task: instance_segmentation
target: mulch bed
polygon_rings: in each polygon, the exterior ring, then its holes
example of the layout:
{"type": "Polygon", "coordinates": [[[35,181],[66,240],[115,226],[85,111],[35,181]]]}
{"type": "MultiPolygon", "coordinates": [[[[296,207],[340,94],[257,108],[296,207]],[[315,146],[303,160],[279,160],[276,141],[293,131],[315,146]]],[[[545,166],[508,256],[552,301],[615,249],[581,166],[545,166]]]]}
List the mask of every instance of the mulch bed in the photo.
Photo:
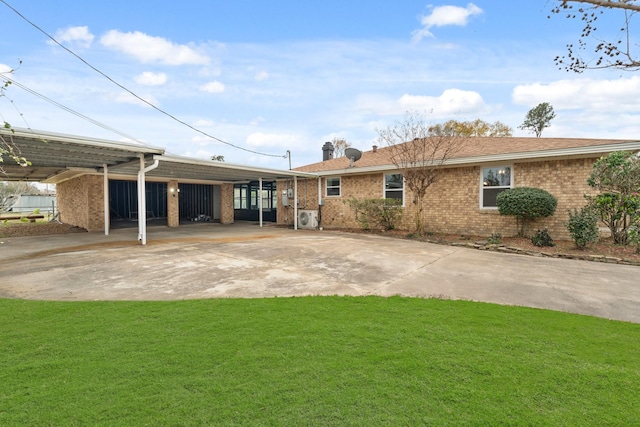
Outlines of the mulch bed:
{"type": "Polygon", "coordinates": [[[28,236],[51,235],[55,234],[78,233],[87,232],[86,229],[66,224],[54,223],[12,223],[4,225],[0,224],[0,237],[23,237],[28,236]]]}

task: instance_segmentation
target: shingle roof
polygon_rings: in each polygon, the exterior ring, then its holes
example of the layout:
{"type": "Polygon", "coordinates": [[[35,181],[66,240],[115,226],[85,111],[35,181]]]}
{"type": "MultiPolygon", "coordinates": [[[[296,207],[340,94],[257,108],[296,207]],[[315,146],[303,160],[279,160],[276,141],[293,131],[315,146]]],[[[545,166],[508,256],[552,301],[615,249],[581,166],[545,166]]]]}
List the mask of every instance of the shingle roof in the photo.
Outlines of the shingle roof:
{"type": "MultiPolygon", "coordinates": [[[[640,140],[634,140],[570,138],[502,137],[469,137],[465,142],[463,148],[449,159],[451,164],[466,164],[502,160],[529,159],[603,154],[617,150],[627,150],[636,151],[640,150],[640,140]]],[[[391,152],[389,146],[364,152],[359,160],[350,168],[350,159],[342,157],[303,166],[295,169],[299,171],[320,173],[329,171],[348,170],[352,173],[357,173],[358,169],[363,170],[384,169],[392,164],[390,157],[391,152]]]]}

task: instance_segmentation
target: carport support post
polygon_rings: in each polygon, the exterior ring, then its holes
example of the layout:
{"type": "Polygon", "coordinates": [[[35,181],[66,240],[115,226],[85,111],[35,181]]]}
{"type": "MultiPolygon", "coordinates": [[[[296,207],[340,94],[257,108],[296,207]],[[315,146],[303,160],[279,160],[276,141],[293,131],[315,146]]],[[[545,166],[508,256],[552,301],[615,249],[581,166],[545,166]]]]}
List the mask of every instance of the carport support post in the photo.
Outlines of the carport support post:
{"type": "Polygon", "coordinates": [[[107,164],[103,164],[104,186],[103,190],[104,200],[104,225],[105,235],[108,236],[110,227],[110,215],[109,192],[108,169],[107,164]]]}
{"type": "Polygon", "coordinates": [[[146,193],[145,182],[144,168],[145,164],[144,159],[144,155],[140,154],[140,168],[138,172],[137,185],[138,192],[137,196],[138,206],[138,226],[139,230],[138,239],[142,244],[142,245],[146,245],[146,204],[145,197],[146,193]]]}
{"type": "Polygon", "coordinates": [[[145,185],[146,179],[145,173],[155,169],[159,164],[159,159],[154,159],[154,163],[145,168],[145,161],[144,154],[140,154],[140,169],[138,173],[138,219],[139,233],[138,240],[141,241],[142,245],[146,245],[146,189],[145,185]]]}
{"type": "Polygon", "coordinates": [[[298,230],[298,200],[297,175],[294,175],[294,230],[298,230]]]}
{"type": "Polygon", "coordinates": [[[262,178],[259,178],[259,193],[258,197],[259,217],[259,226],[263,228],[263,203],[262,196],[263,186],[263,182],[262,178]]]}

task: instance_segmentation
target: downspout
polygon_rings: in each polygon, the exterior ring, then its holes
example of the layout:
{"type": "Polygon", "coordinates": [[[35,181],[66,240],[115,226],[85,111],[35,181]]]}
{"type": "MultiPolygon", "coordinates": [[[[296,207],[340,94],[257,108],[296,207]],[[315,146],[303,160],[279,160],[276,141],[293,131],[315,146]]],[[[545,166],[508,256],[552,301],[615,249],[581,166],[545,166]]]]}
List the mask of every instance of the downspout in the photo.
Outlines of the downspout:
{"type": "Polygon", "coordinates": [[[108,169],[107,164],[103,164],[103,176],[104,174],[103,188],[104,200],[103,198],[104,210],[104,228],[105,236],[109,236],[110,224],[110,215],[109,192],[108,169]]]}
{"type": "Polygon", "coordinates": [[[155,159],[151,165],[145,168],[144,165],[144,155],[140,153],[140,170],[138,173],[138,201],[139,207],[138,214],[139,234],[138,239],[142,245],[146,245],[146,185],[145,187],[146,179],[145,174],[150,171],[158,167],[159,163],[159,159],[155,159]]]}

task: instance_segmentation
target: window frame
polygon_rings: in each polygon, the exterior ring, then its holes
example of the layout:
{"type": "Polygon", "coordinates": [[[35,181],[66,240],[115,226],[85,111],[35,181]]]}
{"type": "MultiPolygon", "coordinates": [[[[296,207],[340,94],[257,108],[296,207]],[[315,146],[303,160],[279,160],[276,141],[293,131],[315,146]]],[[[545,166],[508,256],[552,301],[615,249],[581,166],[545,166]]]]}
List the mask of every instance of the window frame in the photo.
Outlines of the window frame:
{"type": "Polygon", "coordinates": [[[404,207],[405,205],[405,181],[404,174],[396,172],[394,173],[384,173],[382,182],[383,190],[382,194],[384,199],[387,199],[387,192],[399,192],[401,195],[401,206],[404,207]],[[387,176],[391,176],[393,175],[400,175],[402,178],[402,187],[399,189],[387,189],[387,176]]]}
{"type": "Polygon", "coordinates": [[[498,164],[494,165],[480,166],[479,194],[479,208],[482,210],[498,210],[498,206],[484,206],[484,197],[486,189],[496,189],[504,191],[505,190],[512,189],[514,186],[514,169],[513,164],[498,164]],[[485,169],[495,169],[499,170],[504,169],[509,169],[509,185],[486,186],[484,185],[485,175],[485,169]]]}
{"type": "Polygon", "coordinates": [[[326,177],[325,180],[325,197],[341,197],[341,188],[342,180],[340,176],[334,176],[330,177],[326,177]],[[338,185],[329,185],[330,180],[335,180],[337,179],[338,181],[338,185]],[[329,189],[337,189],[337,194],[329,194],[329,189]]]}

